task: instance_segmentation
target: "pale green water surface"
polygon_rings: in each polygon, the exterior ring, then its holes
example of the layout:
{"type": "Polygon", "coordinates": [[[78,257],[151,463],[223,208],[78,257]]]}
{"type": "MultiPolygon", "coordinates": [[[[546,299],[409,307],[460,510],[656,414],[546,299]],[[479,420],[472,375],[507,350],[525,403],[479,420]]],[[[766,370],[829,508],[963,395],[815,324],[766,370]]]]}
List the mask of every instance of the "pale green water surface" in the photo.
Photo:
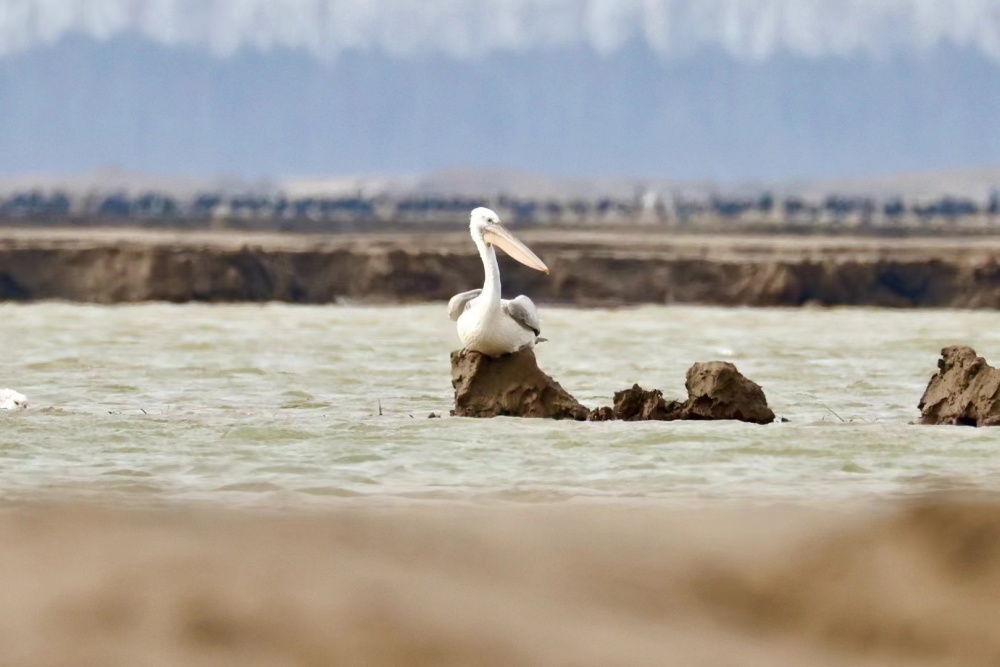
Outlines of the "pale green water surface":
{"type": "Polygon", "coordinates": [[[439,500],[527,502],[614,500],[688,502],[712,499],[772,498],[826,502],[840,499],[907,494],[938,488],[1000,489],[1000,430],[914,426],[916,406],[944,345],[967,342],[989,359],[1000,360],[1000,314],[989,312],[850,310],[770,310],[662,307],[614,310],[542,309],[547,342],[538,350],[540,365],[587,405],[608,404],[613,392],[637,382],[682,397],[684,373],[693,361],[729,360],[763,386],[774,411],[791,422],[762,427],[737,423],[574,423],[515,419],[473,420],[450,418],[451,391],[448,353],[459,344],[443,305],[374,308],[348,307],[149,305],[112,307],[58,304],[17,305],[0,305],[0,383],[29,395],[30,411],[0,414],[0,498],[85,496],[124,505],[166,500],[295,506],[350,502],[439,500]]]}

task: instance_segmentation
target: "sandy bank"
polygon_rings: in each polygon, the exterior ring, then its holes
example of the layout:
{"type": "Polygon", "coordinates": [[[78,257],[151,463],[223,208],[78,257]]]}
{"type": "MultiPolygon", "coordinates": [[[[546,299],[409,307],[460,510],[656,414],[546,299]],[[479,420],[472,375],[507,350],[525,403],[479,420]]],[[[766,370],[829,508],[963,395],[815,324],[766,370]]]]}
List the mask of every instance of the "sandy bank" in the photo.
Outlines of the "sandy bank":
{"type": "Polygon", "coordinates": [[[262,517],[211,510],[137,513],[51,507],[8,507],[0,517],[0,563],[5,589],[0,601],[0,663],[8,667],[32,665],[512,665],[911,665],[995,665],[1000,655],[995,613],[1000,600],[1000,505],[984,502],[926,502],[891,513],[836,514],[803,509],[683,510],[620,508],[356,508],[309,516],[262,517]]]}
{"type": "MultiPolygon", "coordinates": [[[[819,237],[736,237],[594,232],[525,232],[521,235],[553,268],[548,277],[502,259],[506,292],[526,292],[540,301],[582,304],[689,303],[764,306],[794,306],[802,304],[1000,308],[1000,238],[900,239],[819,237]]],[[[283,301],[321,304],[345,299],[375,302],[441,300],[482,283],[482,268],[465,233],[379,234],[322,236],[119,230],[30,230],[0,229],[0,300],[58,299],[106,303],[150,301],[283,301]]]]}

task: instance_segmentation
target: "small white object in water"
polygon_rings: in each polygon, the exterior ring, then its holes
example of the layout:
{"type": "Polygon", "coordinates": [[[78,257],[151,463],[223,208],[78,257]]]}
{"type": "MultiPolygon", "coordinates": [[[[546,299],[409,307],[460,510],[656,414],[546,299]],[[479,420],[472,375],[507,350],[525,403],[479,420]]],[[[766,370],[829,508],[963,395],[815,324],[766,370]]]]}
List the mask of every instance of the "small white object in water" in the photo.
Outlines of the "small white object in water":
{"type": "Polygon", "coordinates": [[[28,408],[28,401],[27,397],[20,393],[11,389],[0,389],[0,410],[22,410],[28,408]]]}

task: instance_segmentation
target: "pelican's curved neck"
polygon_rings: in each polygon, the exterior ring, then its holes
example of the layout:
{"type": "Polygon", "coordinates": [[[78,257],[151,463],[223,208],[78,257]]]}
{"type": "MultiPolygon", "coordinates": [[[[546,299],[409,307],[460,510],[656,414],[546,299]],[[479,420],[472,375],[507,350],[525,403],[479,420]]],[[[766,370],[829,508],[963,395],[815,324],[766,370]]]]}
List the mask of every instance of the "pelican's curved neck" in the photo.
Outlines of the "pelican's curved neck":
{"type": "Polygon", "coordinates": [[[501,297],[501,288],[499,268],[494,248],[486,243],[481,234],[473,234],[473,239],[479,251],[484,267],[485,278],[482,296],[491,304],[499,304],[501,297]]]}

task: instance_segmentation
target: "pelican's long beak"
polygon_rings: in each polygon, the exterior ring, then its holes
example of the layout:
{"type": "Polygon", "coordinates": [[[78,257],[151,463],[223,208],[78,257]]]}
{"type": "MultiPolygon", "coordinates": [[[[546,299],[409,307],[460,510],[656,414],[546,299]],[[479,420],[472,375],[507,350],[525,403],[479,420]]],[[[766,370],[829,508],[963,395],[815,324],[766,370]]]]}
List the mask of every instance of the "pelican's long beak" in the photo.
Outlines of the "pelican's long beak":
{"type": "Polygon", "coordinates": [[[525,245],[515,237],[502,225],[496,224],[489,226],[484,232],[483,237],[485,241],[500,248],[508,255],[519,262],[533,269],[549,274],[550,272],[546,264],[525,245]]]}

